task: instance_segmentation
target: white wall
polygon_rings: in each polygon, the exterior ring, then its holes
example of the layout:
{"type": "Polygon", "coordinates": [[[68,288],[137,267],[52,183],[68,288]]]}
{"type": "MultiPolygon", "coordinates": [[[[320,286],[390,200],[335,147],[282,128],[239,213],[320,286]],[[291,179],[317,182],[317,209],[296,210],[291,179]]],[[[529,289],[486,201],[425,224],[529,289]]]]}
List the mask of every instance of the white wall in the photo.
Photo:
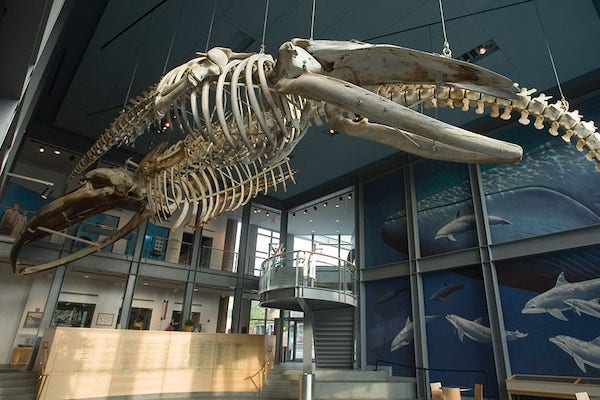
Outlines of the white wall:
{"type": "Polygon", "coordinates": [[[12,351],[15,340],[21,327],[28,298],[34,282],[34,277],[17,277],[12,273],[12,269],[8,263],[0,263],[0,321],[2,321],[3,333],[0,337],[0,364],[8,364],[12,351]]]}

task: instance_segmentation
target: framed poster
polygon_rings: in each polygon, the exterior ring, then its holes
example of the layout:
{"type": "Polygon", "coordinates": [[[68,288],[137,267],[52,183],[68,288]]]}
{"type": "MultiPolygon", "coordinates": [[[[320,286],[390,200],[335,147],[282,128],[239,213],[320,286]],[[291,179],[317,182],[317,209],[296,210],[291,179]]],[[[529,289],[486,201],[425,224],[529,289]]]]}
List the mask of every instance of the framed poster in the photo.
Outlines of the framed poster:
{"type": "Polygon", "coordinates": [[[114,321],[114,314],[108,313],[98,313],[97,318],[96,325],[101,326],[112,326],[114,321]]]}
{"type": "Polygon", "coordinates": [[[32,328],[36,329],[40,327],[40,324],[43,313],[42,312],[38,312],[28,311],[23,326],[23,328],[32,328]]]}

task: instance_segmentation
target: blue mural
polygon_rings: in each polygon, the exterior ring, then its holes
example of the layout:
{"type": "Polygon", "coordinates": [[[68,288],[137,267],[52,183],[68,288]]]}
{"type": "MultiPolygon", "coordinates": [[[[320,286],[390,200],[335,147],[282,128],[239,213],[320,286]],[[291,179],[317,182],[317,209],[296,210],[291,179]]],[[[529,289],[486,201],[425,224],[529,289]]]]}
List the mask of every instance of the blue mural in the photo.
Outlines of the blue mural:
{"type": "Polygon", "coordinates": [[[508,343],[512,373],[596,377],[600,376],[600,246],[591,247],[505,261],[497,263],[498,278],[505,325],[516,326],[530,334],[522,340],[508,343]]]}
{"type": "MultiPolygon", "coordinates": [[[[486,397],[498,397],[498,392],[491,339],[482,274],[479,265],[456,270],[431,273],[423,275],[423,286],[425,305],[427,345],[431,380],[443,382],[444,385],[471,388],[477,383],[483,383],[486,397]]],[[[516,341],[528,335],[523,331],[515,329],[506,333],[516,341]]]]}
{"type": "Polygon", "coordinates": [[[410,282],[408,276],[365,283],[366,325],[366,339],[367,365],[392,365],[394,375],[405,376],[415,376],[415,370],[412,315],[410,282]]]}
{"type": "Polygon", "coordinates": [[[421,250],[421,255],[426,256],[459,249],[476,247],[477,241],[467,166],[462,164],[432,160],[420,160],[414,163],[414,181],[421,250]]]}
{"type": "Polygon", "coordinates": [[[404,215],[393,216],[393,212],[405,209],[405,198],[402,171],[400,170],[365,184],[363,192],[364,208],[365,252],[365,267],[387,264],[407,259],[407,248],[406,223],[404,215]],[[399,232],[386,230],[386,226],[393,226],[399,232]]]}

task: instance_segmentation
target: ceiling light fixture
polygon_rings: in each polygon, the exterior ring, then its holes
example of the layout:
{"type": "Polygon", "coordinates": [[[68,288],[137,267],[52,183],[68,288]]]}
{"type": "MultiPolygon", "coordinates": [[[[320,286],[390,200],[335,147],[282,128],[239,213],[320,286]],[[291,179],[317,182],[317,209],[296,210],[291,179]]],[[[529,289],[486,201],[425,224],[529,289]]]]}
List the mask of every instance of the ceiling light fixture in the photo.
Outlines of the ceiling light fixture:
{"type": "Polygon", "coordinates": [[[40,195],[42,199],[46,200],[52,194],[54,190],[54,186],[46,186],[46,187],[42,193],[40,195]]]}
{"type": "Polygon", "coordinates": [[[314,211],[318,210],[317,209],[317,207],[315,206],[313,206],[314,211]]]}
{"type": "Polygon", "coordinates": [[[45,152],[45,148],[43,146],[39,146],[38,148],[38,152],[41,153],[45,152]]]}
{"type": "Polygon", "coordinates": [[[327,201],[323,203],[323,207],[327,207],[328,203],[327,201]]]}
{"type": "Polygon", "coordinates": [[[309,213],[308,212],[308,210],[306,209],[302,212],[305,214],[309,213]]]}
{"type": "Polygon", "coordinates": [[[492,53],[497,50],[498,50],[498,46],[496,44],[493,40],[490,40],[477,46],[463,54],[457,59],[469,62],[474,62],[492,53]]]}
{"type": "Polygon", "coordinates": [[[61,153],[62,152],[58,149],[54,149],[53,152],[55,155],[60,155],[61,153]]]}
{"type": "Polygon", "coordinates": [[[47,199],[54,189],[54,183],[52,182],[46,181],[39,179],[27,176],[9,172],[7,172],[6,175],[17,179],[20,179],[36,183],[42,184],[46,186],[44,190],[42,191],[41,196],[43,199],[47,199]]]}

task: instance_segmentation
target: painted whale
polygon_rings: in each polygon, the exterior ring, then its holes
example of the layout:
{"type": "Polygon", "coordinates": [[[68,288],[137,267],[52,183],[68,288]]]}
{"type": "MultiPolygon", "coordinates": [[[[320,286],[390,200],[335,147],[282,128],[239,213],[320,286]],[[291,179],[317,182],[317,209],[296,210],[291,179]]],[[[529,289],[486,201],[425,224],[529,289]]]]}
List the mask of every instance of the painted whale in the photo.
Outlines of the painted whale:
{"type": "Polygon", "coordinates": [[[564,301],[570,307],[580,316],[583,314],[586,314],[600,319],[600,298],[595,298],[590,300],[574,299],[568,299],[564,301]]]}
{"type": "Polygon", "coordinates": [[[459,284],[452,284],[448,285],[446,282],[443,287],[434,292],[430,297],[430,301],[441,301],[445,298],[449,296],[453,293],[463,288],[464,288],[465,285],[461,283],[459,284]]]}
{"type": "Polygon", "coordinates": [[[397,350],[402,347],[408,345],[413,341],[414,337],[413,322],[411,321],[409,316],[406,320],[405,325],[398,333],[394,338],[391,343],[390,352],[397,350]]]}
{"type": "MultiPolygon", "coordinates": [[[[460,341],[464,341],[464,336],[478,342],[488,343],[492,341],[491,333],[491,329],[481,324],[483,318],[478,318],[474,320],[469,320],[454,314],[448,314],[445,318],[450,322],[457,332],[460,341]]],[[[516,340],[527,336],[529,334],[517,331],[505,331],[505,336],[508,341],[516,340]]]]}
{"type": "Polygon", "coordinates": [[[587,342],[570,336],[563,335],[560,335],[549,338],[549,341],[555,344],[573,358],[579,368],[586,374],[586,369],[585,364],[589,365],[595,368],[600,368],[600,336],[591,341],[587,342]]]}
{"type": "Polygon", "coordinates": [[[532,298],[527,302],[522,310],[523,314],[535,314],[548,313],[554,317],[564,321],[568,320],[562,312],[573,307],[564,301],[572,299],[587,300],[591,300],[600,296],[600,278],[593,279],[579,282],[568,282],[565,278],[564,272],[560,272],[554,287],[532,298]]]}
{"type": "MultiPolygon", "coordinates": [[[[459,210],[453,220],[448,223],[438,230],[435,235],[435,240],[445,238],[450,241],[457,241],[454,235],[474,230],[475,228],[475,217],[473,214],[461,216],[459,210]]],[[[511,225],[511,222],[498,216],[489,215],[488,217],[489,225],[511,225]]]]}

